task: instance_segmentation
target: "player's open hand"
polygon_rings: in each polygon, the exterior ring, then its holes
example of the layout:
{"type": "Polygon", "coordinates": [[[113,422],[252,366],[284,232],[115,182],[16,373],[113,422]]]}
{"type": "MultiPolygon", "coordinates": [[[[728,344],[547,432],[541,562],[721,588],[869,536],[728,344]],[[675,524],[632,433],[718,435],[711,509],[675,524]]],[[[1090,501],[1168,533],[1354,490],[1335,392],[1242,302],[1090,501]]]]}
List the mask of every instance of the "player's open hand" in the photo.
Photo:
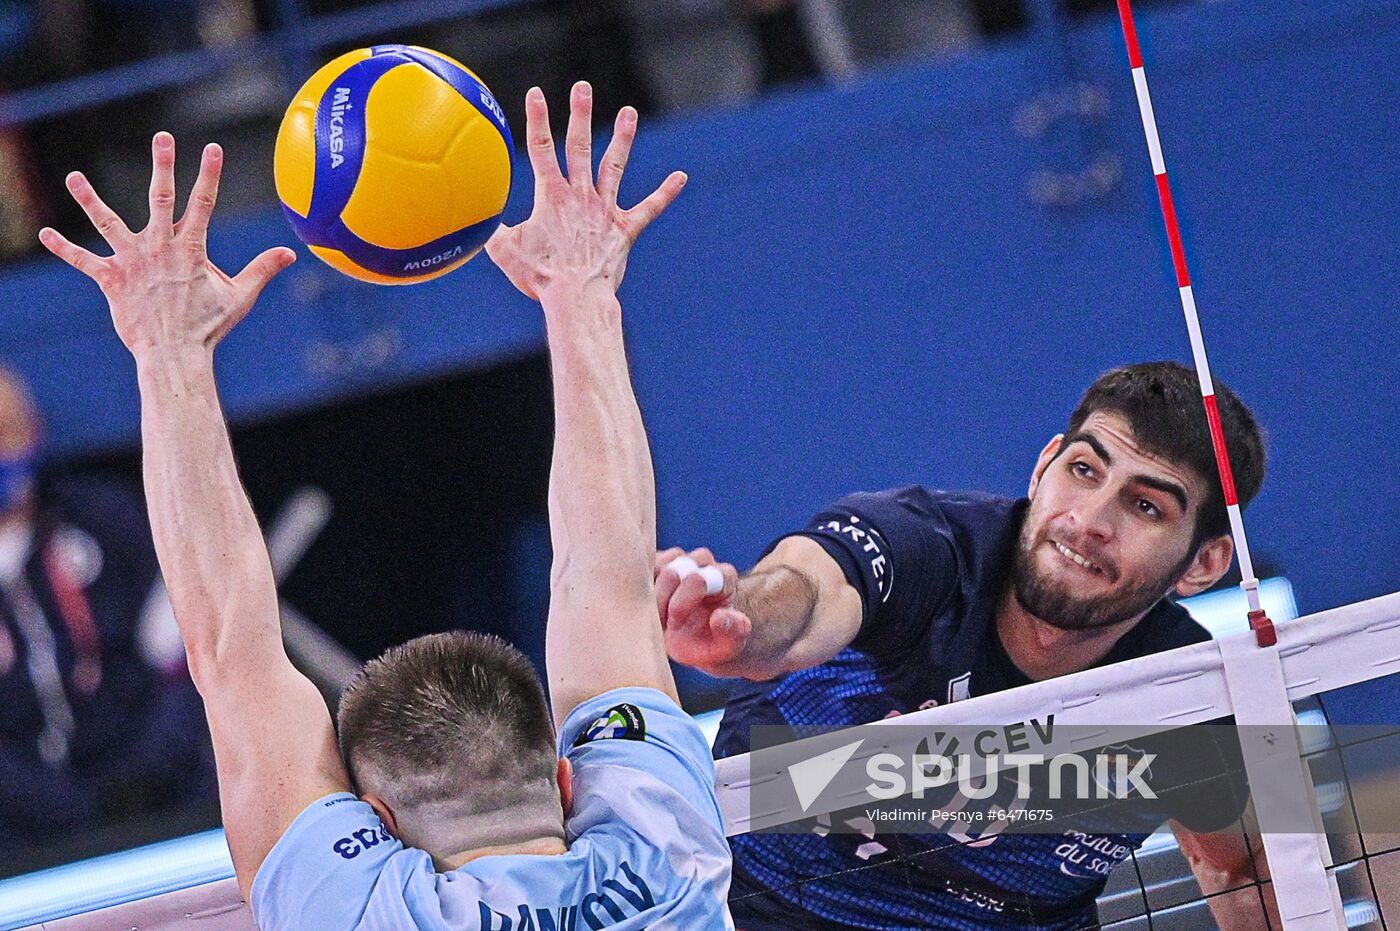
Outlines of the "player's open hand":
{"type": "Polygon", "coordinates": [[[618,192],[636,132],[637,110],[625,106],[617,115],[614,135],[603,157],[595,184],[592,167],[592,90],[585,81],[573,86],[565,150],[567,177],[561,172],[550,129],[546,101],[539,87],[529,90],[526,99],[528,153],[534,173],[535,203],[529,219],[514,227],[501,227],[486,245],[487,253],[521,292],[537,300],[552,288],[584,289],[600,284],[615,292],[623,277],[630,248],[640,233],[670,205],[684,187],[686,175],[674,171],[659,188],[630,210],[618,205],[618,192]]]}
{"type": "Polygon", "coordinates": [[[39,240],[54,254],[96,282],[106,296],[118,335],[133,355],[149,352],[163,353],[191,347],[211,348],[246,314],[268,281],[296,259],[291,249],[280,247],[263,252],[232,278],[208,260],[206,248],[207,229],[216,199],[223,157],[220,147],[212,144],[204,149],[200,171],[183,217],[177,222],[172,219],[176,198],[174,175],[175,143],[170,133],[160,132],[154,137],[149,224],[135,233],[106,205],[83,174],[74,171],[67,178],[68,189],[114,252],[106,259],[78,246],[50,227],[40,231],[39,240]]]}
{"type": "Polygon", "coordinates": [[[656,553],[655,574],[657,606],[668,654],[676,662],[719,676],[739,675],[737,664],[752,632],[752,623],[749,617],[734,605],[738,584],[738,573],[733,565],[717,562],[710,550],[702,548],[687,553],[678,547],[656,553]]]}

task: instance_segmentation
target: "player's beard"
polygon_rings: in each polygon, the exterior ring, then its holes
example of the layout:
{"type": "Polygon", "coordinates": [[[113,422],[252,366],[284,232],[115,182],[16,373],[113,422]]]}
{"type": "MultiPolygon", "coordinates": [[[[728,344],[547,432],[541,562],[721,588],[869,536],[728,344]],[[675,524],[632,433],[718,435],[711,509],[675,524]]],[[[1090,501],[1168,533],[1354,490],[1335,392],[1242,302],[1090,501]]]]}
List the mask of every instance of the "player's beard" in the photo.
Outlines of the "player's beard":
{"type": "Polygon", "coordinates": [[[1036,549],[1045,541],[1034,535],[1028,521],[1022,528],[1017,544],[1012,570],[1013,593],[1023,609],[1044,622],[1059,629],[1081,631],[1113,625],[1144,613],[1165,596],[1192,560],[1194,553],[1190,553],[1176,566],[1158,578],[1135,584],[1102,596],[1086,597],[1075,592],[1069,583],[1054,579],[1039,571],[1035,557],[1036,549]]]}

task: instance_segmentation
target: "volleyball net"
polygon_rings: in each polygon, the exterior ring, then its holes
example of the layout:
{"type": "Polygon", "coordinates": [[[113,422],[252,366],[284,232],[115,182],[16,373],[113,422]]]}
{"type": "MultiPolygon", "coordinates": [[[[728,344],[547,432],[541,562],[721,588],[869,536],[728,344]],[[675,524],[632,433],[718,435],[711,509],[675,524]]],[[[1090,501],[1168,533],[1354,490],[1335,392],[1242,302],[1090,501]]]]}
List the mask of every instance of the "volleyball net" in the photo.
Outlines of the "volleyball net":
{"type": "MultiPolygon", "coordinates": [[[[1395,804],[1400,797],[1400,733],[1393,697],[1400,686],[1400,597],[1399,593],[1277,625],[1278,645],[1261,648],[1252,629],[1179,650],[963,701],[866,727],[821,737],[824,742],[783,755],[761,750],[718,763],[722,799],[731,834],[778,829],[776,822],[795,810],[819,832],[842,824],[870,834],[846,846],[856,852],[848,869],[824,874],[795,858],[774,890],[739,893],[801,906],[804,899],[833,908],[830,887],[891,889],[890,871],[910,887],[910,898],[929,888],[1001,913],[1017,909],[1026,914],[1026,926],[1076,927],[1017,898],[1016,882],[1006,883],[1011,895],[961,880],[949,884],[980,856],[997,865],[1000,840],[963,832],[957,843],[978,849],[950,852],[946,826],[935,845],[870,824],[868,765],[882,754],[911,761],[926,753],[930,735],[1005,728],[1010,722],[1056,722],[1083,751],[1095,743],[1120,751],[1231,718],[1249,798],[1238,826],[1228,827],[1256,850],[1244,877],[1197,876],[1171,834],[1160,824],[1135,851],[1117,850],[1115,836],[1132,832],[1124,822],[1101,821],[1062,851],[1066,871],[1101,866],[1121,856],[1097,902],[1095,919],[1110,929],[1196,929],[1220,926],[1316,929],[1400,927],[1400,841],[1395,804]],[[826,786],[807,804],[794,771],[854,743],[866,735],[841,772],[822,771],[826,786]]],[[[936,912],[909,919],[908,927],[948,927],[936,912]]],[[[1200,796],[1203,804],[1218,803],[1228,784],[1200,796]]],[[[1044,865],[1010,862],[1028,872],[1044,865]]]]}
{"type": "MultiPolygon", "coordinates": [[[[1171,833],[1159,824],[1139,846],[1122,856],[1109,839],[1089,841],[1090,860],[1066,861],[1066,869],[1096,870],[1115,860],[1097,904],[1097,920],[1113,931],[1169,931],[1217,927],[1216,913],[1250,916],[1261,927],[1293,929],[1400,928],[1400,824],[1393,810],[1400,780],[1400,726],[1391,704],[1400,688],[1400,593],[1291,620],[1291,592],[1277,579],[1260,586],[1268,611],[1278,621],[1278,645],[1262,649],[1248,629],[1193,646],[917,712],[888,722],[812,736],[717,762],[717,785],[727,833],[738,842],[759,832],[782,832],[855,849],[857,855],[837,869],[826,869],[824,859],[792,859],[784,882],[764,891],[736,891],[737,905],[755,895],[789,903],[820,900],[833,885],[888,889],[891,874],[910,884],[912,904],[920,883],[945,882],[949,838],[973,857],[995,857],[998,844],[980,831],[927,830],[940,844],[926,844],[915,830],[859,823],[863,766],[878,754],[917,761],[927,758],[929,736],[1049,720],[1079,754],[1098,744],[1121,750],[1233,716],[1250,801],[1243,825],[1284,828],[1253,837],[1260,854],[1245,881],[1215,886],[1196,877],[1171,833]],[[798,787],[830,746],[848,747],[856,736],[866,741],[839,766],[823,769],[823,786],[803,800],[798,787]]],[[[0,883],[0,927],[74,931],[102,928],[186,928],[192,920],[213,931],[254,927],[232,876],[222,835],[217,831],[0,883]]],[[[1238,591],[1193,608],[1211,626],[1222,630],[1243,599],[1238,591]]],[[[996,907],[995,897],[970,885],[956,894],[996,907]]],[[[939,927],[939,915],[926,914],[908,927],[939,927]]],[[[1126,831],[1111,824],[1098,826],[1098,839],[1126,831]]],[[[881,803],[903,806],[913,791],[881,803]]],[[[1063,826],[1040,825],[1033,830],[1064,831],[1063,826]]]]}

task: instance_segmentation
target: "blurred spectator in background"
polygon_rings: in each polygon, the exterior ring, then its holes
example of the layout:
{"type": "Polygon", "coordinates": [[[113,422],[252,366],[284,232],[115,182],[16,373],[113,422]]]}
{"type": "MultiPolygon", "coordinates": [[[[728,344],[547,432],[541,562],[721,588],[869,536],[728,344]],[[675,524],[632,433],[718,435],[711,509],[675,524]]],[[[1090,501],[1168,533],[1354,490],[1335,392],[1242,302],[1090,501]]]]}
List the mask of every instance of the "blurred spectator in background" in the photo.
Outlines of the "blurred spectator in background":
{"type": "Polygon", "coordinates": [[[968,46],[978,33],[977,0],[626,0],[648,82],[662,106],[669,110],[718,105],[749,99],[762,88],[810,78],[846,78],[873,65],[905,57],[945,54],[968,46]]]}
{"type": "Polygon", "coordinates": [[[29,251],[32,247],[33,231],[41,222],[35,177],[27,153],[26,140],[18,128],[0,126],[0,258],[29,251]]]}
{"type": "Polygon", "coordinates": [[[0,861],[25,868],[24,848],[57,845],[66,836],[127,819],[208,807],[213,802],[212,764],[202,706],[185,670],[182,654],[171,652],[160,628],[169,602],[150,595],[158,573],[149,529],[140,503],[124,486],[89,478],[37,483],[35,467],[43,426],[24,385],[13,372],[0,366],[0,861]]]}
{"type": "MultiPolygon", "coordinates": [[[[202,135],[237,134],[243,121],[257,119],[257,137],[272,136],[267,121],[279,115],[290,92],[275,55],[241,56],[227,49],[256,38],[259,24],[255,0],[0,0],[0,94],[121,68],[167,55],[203,50],[224,59],[213,70],[190,59],[166,65],[178,74],[189,70],[190,79],[158,92],[129,95],[122,80],[114,76],[109,87],[118,100],[38,119],[24,125],[0,125],[0,259],[33,251],[38,227],[86,223],[62,185],[67,172],[75,167],[116,190],[145,190],[150,127],[158,125],[202,135]]],[[[232,186],[232,206],[268,202],[271,187],[264,183],[256,188],[256,198],[242,197],[239,185],[232,186]]],[[[111,206],[122,212],[129,206],[120,196],[111,206]]],[[[138,81],[151,78],[138,72],[132,73],[138,81]]]]}
{"type": "MultiPolygon", "coordinates": [[[[404,9],[390,0],[0,0],[0,94],[173,55],[162,71],[189,77],[144,93],[123,92],[121,79],[112,75],[117,100],[0,128],[0,260],[33,252],[40,225],[85,225],[63,186],[65,173],[76,167],[115,196],[110,206],[120,214],[144,208],[148,140],[157,127],[222,143],[229,157],[221,204],[234,211],[275,204],[270,166],[277,125],[291,92],[317,65],[343,51],[377,41],[428,44],[467,62],[491,85],[513,125],[523,125],[523,112],[513,105],[532,84],[560,95],[581,75],[593,83],[599,113],[630,103],[645,113],[726,106],[752,99],[764,89],[802,80],[846,78],[888,62],[948,54],[1024,24],[1024,0],[520,0],[477,13],[397,26],[387,11],[381,32],[322,46],[309,40],[320,18],[376,5],[404,9]]],[[[1112,0],[1059,0],[1076,10],[1112,0]]],[[[127,73],[144,83],[158,72],[138,69],[127,73]]]]}
{"type": "MultiPolygon", "coordinates": [[[[32,249],[33,231],[41,219],[36,194],[35,179],[27,149],[27,140],[20,127],[0,125],[0,258],[32,249]]],[[[14,83],[19,73],[22,55],[36,31],[37,14],[33,3],[18,0],[0,0],[0,96],[14,83]]]]}

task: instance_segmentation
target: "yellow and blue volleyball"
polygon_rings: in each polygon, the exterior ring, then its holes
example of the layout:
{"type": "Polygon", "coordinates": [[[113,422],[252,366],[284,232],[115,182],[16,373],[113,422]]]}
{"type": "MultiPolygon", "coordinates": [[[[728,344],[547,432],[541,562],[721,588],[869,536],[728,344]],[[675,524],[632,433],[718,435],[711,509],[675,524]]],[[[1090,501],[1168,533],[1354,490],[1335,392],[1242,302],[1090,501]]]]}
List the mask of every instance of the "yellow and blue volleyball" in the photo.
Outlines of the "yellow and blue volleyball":
{"type": "Polygon", "coordinates": [[[382,45],[343,54],[317,71],[298,91],[280,127],[274,158],[276,190],[296,236],[319,258],[350,277],[382,284],[408,284],[438,277],[464,264],[478,252],[499,225],[512,179],[512,139],[503,111],[486,86],[469,69],[446,55],[414,46],[382,45]]]}

